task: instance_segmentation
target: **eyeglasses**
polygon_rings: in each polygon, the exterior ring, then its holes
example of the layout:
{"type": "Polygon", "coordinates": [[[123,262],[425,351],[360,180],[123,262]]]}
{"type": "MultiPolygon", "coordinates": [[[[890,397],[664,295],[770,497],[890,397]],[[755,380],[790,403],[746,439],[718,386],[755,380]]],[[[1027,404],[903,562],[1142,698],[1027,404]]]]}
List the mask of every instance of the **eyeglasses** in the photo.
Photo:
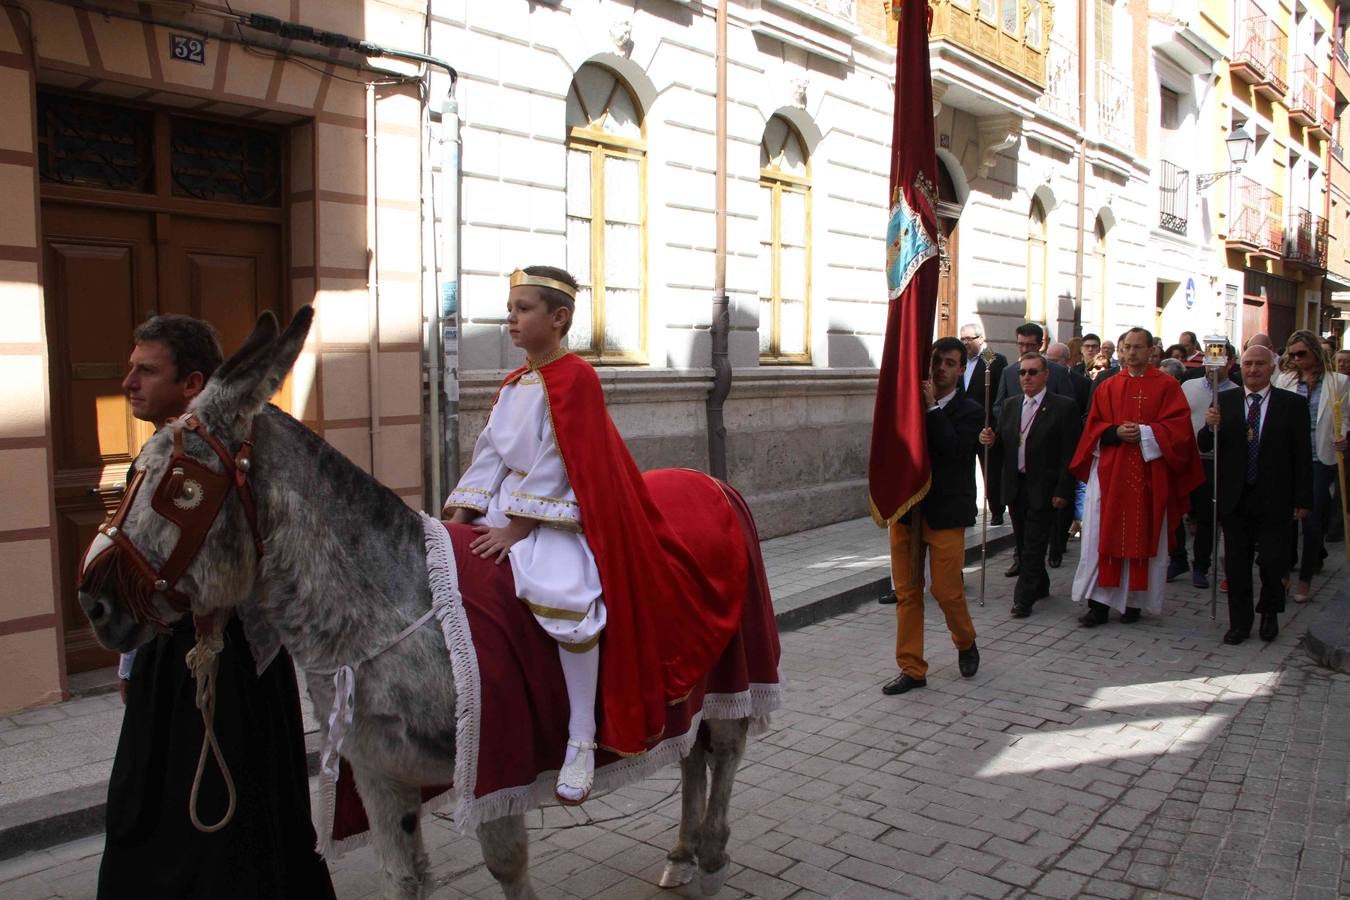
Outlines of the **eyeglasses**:
{"type": "Polygon", "coordinates": [[[1032,369],[1019,369],[1019,376],[1025,377],[1038,375],[1045,370],[1038,368],[1032,369]]]}
{"type": "Polygon", "coordinates": [[[979,341],[982,337],[977,335],[975,336],[964,336],[960,337],[961,342],[979,341]]]}
{"type": "Polygon", "coordinates": [[[1309,355],[1311,351],[1304,349],[1302,350],[1292,350],[1288,351],[1288,355],[1293,359],[1297,360],[1309,355]]]}

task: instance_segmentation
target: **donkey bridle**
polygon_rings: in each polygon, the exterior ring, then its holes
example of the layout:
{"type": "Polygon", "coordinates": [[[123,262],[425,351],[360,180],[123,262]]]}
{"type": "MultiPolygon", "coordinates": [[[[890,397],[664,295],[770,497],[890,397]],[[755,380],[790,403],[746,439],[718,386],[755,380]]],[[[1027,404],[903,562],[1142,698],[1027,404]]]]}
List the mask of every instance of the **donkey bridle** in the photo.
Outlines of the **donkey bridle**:
{"type": "Polygon", "coordinates": [[[123,523],[144,480],[145,469],[137,470],[113,516],[97,530],[112,543],[92,558],[83,559],[77,582],[84,589],[98,561],[110,552],[121,551],[150,591],[131,591],[124,599],[134,620],[166,633],[171,629],[152,604],[153,593],[163,594],[172,610],[182,614],[191,611],[191,599],[176,587],[180,578],[196,558],[232,488],[238,492],[259,559],[265,553],[258,526],[255,498],[249,480],[253,444],[251,432],[232,455],[193,412],[170,425],[174,431],[173,457],[151,500],[153,510],[180,528],[178,539],[164,564],[157,571],[123,531],[123,523]],[[185,454],[183,447],[183,430],[191,430],[199,436],[221,461],[224,470],[219,473],[185,454]]]}

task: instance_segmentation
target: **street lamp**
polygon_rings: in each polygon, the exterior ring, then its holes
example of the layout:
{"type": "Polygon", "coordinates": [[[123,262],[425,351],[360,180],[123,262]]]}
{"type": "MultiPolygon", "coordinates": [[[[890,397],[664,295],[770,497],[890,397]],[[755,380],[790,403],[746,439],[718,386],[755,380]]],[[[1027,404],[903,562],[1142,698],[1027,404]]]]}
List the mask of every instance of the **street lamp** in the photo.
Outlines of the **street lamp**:
{"type": "Polygon", "coordinates": [[[1197,175],[1196,186],[1197,193],[1203,192],[1218,181],[1227,176],[1238,173],[1247,161],[1251,150],[1255,142],[1250,133],[1242,126],[1232,131],[1226,140],[1226,146],[1230,162],[1230,169],[1221,172],[1197,175]]]}

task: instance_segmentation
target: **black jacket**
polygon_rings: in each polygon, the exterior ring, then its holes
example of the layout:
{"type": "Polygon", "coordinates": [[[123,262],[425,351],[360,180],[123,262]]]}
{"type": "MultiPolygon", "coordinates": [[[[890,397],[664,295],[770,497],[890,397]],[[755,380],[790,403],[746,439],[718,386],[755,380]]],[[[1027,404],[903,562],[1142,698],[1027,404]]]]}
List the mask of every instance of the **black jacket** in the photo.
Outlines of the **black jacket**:
{"type": "MultiPolygon", "coordinates": [[[[977,357],[975,366],[968,388],[962,388],[966,396],[980,404],[983,410],[985,406],[985,378],[986,366],[982,358],[977,357]]],[[[988,367],[990,374],[990,400],[989,407],[992,408],[1000,387],[1003,374],[1008,365],[1008,359],[1001,353],[995,353],[993,363],[988,367]]],[[[961,384],[964,385],[964,371],[961,377],[961,384]]]]}
{"type": "MultiPolygon", "coordinates": [[[[1074,400],[1047,392],[1026,436],[1025,473],[1020,485],[1026,491],[1028,508],[1035,510],[1048,509],[1054,496],[1070,501],[1074,499],[1076,480],[1068,471],[1068,465],[1076,449],[1081,430],[1081,418],[1074,400]]],[[[1003,448],[1004,471],[1002,483],[1004,504],[1011,505],[1018,487],[1017,447],[1020,436],[1022,403],[1014,399],[1005,403],[995,429],[999,443],[1003,448]]]]}
{"type": "MultiPolygon", "coordinates": [[[[1267,398],[1268,407],[1260,433],[1256,490],[1260,508],[1270,517],[1289,518],[1295,508],[1312,509],[1312,460],[1309,403],[1302,395],[1272,387],[1267,398]]],[[[1237,511],[1246,481],[1247,455],[1247,410],[1246,393],[1246,389],[1221,392],[1218,396],[1220,419],[1218,446],[1218,507],[1221,516],[1237,511]]],[[[1214,433],[1208,428],[1202,428],[1198,436],[1200,450],[1207,451],[1214,447],[1214,433]]]]}
{"type": "MultiPolygon", "coordinates": [[[[928,411],[925,422],[931,470],[931,486],[920,507],[930,528],[945,529],[974,526],[976,513],[975,461],[984,415],[979,403],[963,396],[960,389],[944,408],[928,411]]],[[[913,519],[907,514],[902,520],[907,523],[913,519]]]]}

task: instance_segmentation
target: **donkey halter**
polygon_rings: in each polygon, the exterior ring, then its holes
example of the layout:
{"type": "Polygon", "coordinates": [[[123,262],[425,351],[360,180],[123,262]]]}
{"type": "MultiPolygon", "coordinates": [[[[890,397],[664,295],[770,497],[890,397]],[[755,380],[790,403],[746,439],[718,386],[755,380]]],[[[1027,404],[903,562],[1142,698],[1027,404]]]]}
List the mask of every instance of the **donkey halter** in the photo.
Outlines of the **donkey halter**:
{"type": "Polygon", "coordinates": [[[97,530],[112,543],[82,563],[77,582],[83,590],[100,560],[110,552],[121,551],[150,591],[133,593],[124,599],[134,621],[150,625],[163,634],[171,630],[152,602],[153,593],[163,594],[172,610],[182,614],[191,611],[191,599],[176,587],[180,578],[197,557],[232,488],[238,492],[259,559],[265,554],[258,526],[256,500],[248,480],[253,444],[251,434],[232,455],[192,412],[173,424],[173,455],[167,469],[156,488],[151,503],[154,511],[180,528],[178,539],[163,566],[157,571],[124,532],[122,525],[145,479],[145,469],[137,470],[113,516],[97,530]],[[221,460],[223,471],[217,472],[185,454],[183,446],[183,430],[193,430],[221,460]]]}

